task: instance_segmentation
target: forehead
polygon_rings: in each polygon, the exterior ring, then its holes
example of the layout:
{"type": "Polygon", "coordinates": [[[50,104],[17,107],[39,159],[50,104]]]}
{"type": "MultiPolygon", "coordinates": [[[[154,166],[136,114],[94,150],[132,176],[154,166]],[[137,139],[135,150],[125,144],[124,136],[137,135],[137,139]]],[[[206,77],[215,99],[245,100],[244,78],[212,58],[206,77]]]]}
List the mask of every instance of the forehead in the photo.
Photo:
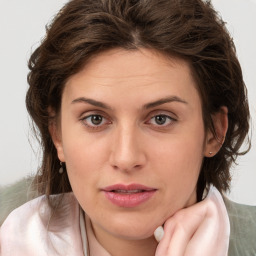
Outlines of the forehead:
{"type": "Polygon", "coordinates": [[[134,97],[140,93],[144,96],[148,95],[148,100],[154,100],[153,97],[163,97],[167,94],[185,98],[189,98],[195,95],[198,101],[198,96],[195,82],[192,76],[189,63],[181,59],[173,57],[167,57],[160,53],[149,49],[144,49],[128,51],[123,49],[113,49],[97,55],[88,62],[81,71],[69,78],[66,84],[64,92],[64,98],[66,94],[71,98],[79,97],[79,94],[89,94],[94,97],[105,98],[117,96],[120,94],[134,97]]]}

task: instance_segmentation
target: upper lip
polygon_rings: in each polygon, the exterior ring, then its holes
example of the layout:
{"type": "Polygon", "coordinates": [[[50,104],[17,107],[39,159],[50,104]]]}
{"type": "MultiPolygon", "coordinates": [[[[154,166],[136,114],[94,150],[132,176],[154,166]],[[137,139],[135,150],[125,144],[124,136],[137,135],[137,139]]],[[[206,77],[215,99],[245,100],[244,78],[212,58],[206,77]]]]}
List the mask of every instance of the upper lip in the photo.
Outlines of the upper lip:
{"type": "Polygon", "coordinates": [[[104,188],[102,190],[106,192],[117,191],[115,190],[132,191],[137,190],[146,191],[150,191],[157,190],[154,188],[139,184],[127,184],[129,185],[121,184],[113,184],[115,185],[111,185],[104,188]]]}

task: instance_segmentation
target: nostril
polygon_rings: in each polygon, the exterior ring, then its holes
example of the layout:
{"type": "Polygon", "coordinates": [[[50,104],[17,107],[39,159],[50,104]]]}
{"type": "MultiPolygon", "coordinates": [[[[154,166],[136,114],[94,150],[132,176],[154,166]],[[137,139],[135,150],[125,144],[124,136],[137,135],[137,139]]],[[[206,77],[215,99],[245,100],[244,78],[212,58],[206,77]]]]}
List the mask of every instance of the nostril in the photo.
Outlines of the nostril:
{"type": "Polygon", "coordinates": [[[128,172],[136,169],[137,170],[141,168],[143,166],[141,165],[134,165],[133,167],[125,168],[120,166],[120,167],[117,165],[112,165],[113,169],[116,170],[120,170],[124,172],[128,172]]]}

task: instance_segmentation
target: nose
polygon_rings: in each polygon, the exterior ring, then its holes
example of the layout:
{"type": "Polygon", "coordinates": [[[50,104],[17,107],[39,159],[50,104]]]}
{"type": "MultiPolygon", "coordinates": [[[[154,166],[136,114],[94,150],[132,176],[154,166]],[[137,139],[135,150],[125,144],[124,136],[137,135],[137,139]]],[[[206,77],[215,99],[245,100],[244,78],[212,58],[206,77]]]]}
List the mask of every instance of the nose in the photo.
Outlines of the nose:
{"type": "Polygon", "coordinates": [[[110,156],[110,163],[114,169],[129,172],[129,171],[138,170],[144,166],[146,162],[146,158],[145,149],[143,145],[142,140],[141,134],[138,128],[129,127],[117,128],[115,132],[114,139],[112,143],[112,148],[110,156]]]}

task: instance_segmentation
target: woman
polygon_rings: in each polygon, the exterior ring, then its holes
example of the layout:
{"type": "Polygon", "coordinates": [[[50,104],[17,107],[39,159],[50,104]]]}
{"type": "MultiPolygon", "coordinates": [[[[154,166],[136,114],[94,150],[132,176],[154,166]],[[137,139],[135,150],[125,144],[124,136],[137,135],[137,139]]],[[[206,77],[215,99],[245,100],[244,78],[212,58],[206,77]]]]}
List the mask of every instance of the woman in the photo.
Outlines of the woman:
{"type": "Polygon", "coordinates": [[[222,22],[209,3],[196,0],[125,0],[72,0],[66,4],[49,27],[45,39],[32,55],[29,62],[30,72],[28,76],[29,88],[26,100],[27,108],[38,130],[43,150],[42,165],[35,181],[42,196],[20,207],[11,214],[1,228],[1,250],[2,255],[153,255],[196,255],[255,255],[255,208],[235,205],[220,195],[230,188],[230,167],[238,155],[243,154],[239,149],[247,135],[249,115],[245,86],[233,43],[222,22]]]}

